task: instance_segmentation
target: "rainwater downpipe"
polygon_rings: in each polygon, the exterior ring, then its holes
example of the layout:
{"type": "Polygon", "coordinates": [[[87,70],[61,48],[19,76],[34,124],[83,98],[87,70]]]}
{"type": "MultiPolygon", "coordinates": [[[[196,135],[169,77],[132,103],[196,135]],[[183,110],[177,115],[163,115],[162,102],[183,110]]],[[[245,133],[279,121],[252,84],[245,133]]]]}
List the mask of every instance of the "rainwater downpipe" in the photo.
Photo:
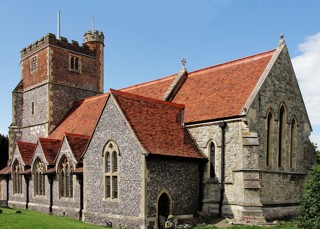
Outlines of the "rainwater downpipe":
{"type": "Polygon", "coordinates": [[[52,215],[53,200],[53,176],[48,175],[49,182],[50,186],[50,200],[49,211],[52,215]]]}
{"type": "Polygon", "coordinates": [[[25,176],[26,190],[26,209],[28,209],[29,199],[29,178],[26,174],[25,176]]]}
{"type": "Polygon", "coordinates": [[[220,174],[221,174],[220,188],[220,192],[219,209],[219,217],[223,216],[222,215],[222,208],[224,196],[225,186],[224,188],[225,174],[225,134],[226,122],[222,122],[218,124],[221,129],[221,170],[220,174]]]}

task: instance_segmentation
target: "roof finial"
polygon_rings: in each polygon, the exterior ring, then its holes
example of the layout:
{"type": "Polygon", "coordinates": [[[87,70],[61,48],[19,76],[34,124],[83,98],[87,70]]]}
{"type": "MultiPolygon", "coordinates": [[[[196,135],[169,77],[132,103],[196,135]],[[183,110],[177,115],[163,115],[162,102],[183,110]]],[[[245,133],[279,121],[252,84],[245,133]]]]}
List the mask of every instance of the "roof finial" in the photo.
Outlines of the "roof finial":
{"type": "Polygon", "coordinates": [[[182,69],[186,70],[186,64],[187,62],[185,58],[184,57],[181,61],[182,65],[182,69]]]}
{"type": "Polygon", "coordinates": [[[280,36],[280,38],[278,46],[283,45],[285,45],[286,44],[284,38],[284,34],[281,33],[280,36]]]}

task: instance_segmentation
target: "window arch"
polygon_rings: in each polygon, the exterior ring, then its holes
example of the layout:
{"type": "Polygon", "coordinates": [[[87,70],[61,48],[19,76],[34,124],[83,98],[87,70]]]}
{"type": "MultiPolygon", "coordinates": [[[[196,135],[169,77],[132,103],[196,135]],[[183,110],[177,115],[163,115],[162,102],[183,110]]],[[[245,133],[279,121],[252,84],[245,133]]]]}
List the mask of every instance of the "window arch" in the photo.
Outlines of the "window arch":
{"type": "Polygon", "coordinates": [[[60,197],[65,197],[72,198],[73,196],[73,183],[72,168],[71,163],[68,158],[64,156],[61,160],[58,171],[59,177],[59,189],[60,197]]]}
{"type": "Polygon", "coordinates": [[[22,175],[20,175],[21,170],[22,172],[21,166],[18,160],[16,160],[12,169],[13,169],[12,175],[13,177],[13,194],[22,194],[22,175]]]}
{"type": "Polygon", "coordinates": [[[106,147],[104,151],[104,174],[105,194],[105,198],[116,199],[118,198],[119,190],[118,184],[119,180],[119,150],[115,142],[109,142],[106,147]]]}
{"type": "Polygon", "coordinates": [[[297,123],[295,118],[293,118],[291,124],[291,130],[290,149],[290,158],[289,167],[292,168],[294,167],[294,161],[296,158],[297,140],[297,123]]]}
{"type": "Polygon", "coordinates": [[[280,109],[279,118],[279,141],[278,158],[278,167],[283,167],[283,159],[285,148],[285,136],[286,118],[286,110],[284,106],[282,105],[280,109]]]}
{"type": "Polygon", "coordinates": [[[215,154],[216,148],[214,143],[212,141],[209,146],[209,154],[210,170],[210,178],[215,178],[215,154]]]}
{"type": "Polygon", "coordinates": [[[266,159],[266,165],[268,166],[272,166],[273,152],[273,140],[274,122],[274,117],[272,112],[270,111],[269,110],[267,117],[267,136],[266,159]]]}
{"type": "Polygon", "coordinates": [[[33,168],[34,177],[34,195],[45,195],[45,175],[43,174],[45,170],[45,167],[43,162],[39,159],[38,158],[34,164],[34,170],[33,168]]]}

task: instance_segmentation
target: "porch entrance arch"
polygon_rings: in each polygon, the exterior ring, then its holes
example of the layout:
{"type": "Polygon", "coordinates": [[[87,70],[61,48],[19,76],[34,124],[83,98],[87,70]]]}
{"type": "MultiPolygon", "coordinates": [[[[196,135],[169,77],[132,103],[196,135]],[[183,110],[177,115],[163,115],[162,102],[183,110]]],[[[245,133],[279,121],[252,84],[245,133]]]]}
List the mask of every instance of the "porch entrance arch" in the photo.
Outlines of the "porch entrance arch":
{"type": "Polygon", "coordinates": [[[164,229],[164,224],[170,213],[171,201],[169,195],[166,193],[162,193],[158,200],[158,212],[157,216],[158,220],[158,228],[160,229],[164,229]]]}

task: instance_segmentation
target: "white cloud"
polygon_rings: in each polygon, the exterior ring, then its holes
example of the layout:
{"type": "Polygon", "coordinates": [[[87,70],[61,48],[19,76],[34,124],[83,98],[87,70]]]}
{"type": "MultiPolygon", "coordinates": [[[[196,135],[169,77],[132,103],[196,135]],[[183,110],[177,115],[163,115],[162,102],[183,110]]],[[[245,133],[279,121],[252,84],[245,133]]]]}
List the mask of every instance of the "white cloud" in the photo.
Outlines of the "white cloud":
{"type": "Polygon", "coordinates": [[[310,137],[311,141],[315,142],[320,146],[320,32],[314,35],[306,38],[304,42],[299,45],[298,47],[301,54],[293,58],[292,61],[295,72],[299,82],[300,87],[304,100],[313,129],[313,133],[310,137]]]}
{"type": "Polygon", "coordinates": [[[316,34],[306,38],[304,42],[299,45],[299,51],[302,53],[292,59],[293,66],[297,77],[298,78],[300,87],[308,113],[312,125],[320,125],[320,33],[316,34]]]}

